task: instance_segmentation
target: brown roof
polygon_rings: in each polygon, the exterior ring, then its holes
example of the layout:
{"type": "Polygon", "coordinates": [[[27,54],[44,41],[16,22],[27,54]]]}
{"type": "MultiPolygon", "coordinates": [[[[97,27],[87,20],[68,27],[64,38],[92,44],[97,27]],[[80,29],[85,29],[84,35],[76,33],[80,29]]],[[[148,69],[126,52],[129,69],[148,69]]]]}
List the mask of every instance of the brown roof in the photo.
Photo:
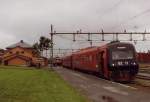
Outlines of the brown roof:
{"type": "Polygon", "coordinates": [[[9,49],[17,47],[28,48],[32,48],[32,46],[31,45],[27,43],[22,40],[21,41],[15,44],[9,45],[11,46],[6,47],[6,49],[9,49]]]}

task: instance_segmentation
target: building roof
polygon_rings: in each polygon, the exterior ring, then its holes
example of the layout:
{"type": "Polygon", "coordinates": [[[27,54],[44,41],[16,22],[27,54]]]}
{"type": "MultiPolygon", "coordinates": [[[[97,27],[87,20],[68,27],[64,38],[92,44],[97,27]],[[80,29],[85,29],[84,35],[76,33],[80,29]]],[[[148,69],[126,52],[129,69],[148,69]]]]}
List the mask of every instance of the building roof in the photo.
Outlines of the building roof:
{"type": "Polygon", "coordinates": [[[22,40],[20,42],[13,44],[5,48],[8,49],[9,49],[17,47],[28,48],[32,48],[32,46],[31,45],[27,43],[22,40]]]}

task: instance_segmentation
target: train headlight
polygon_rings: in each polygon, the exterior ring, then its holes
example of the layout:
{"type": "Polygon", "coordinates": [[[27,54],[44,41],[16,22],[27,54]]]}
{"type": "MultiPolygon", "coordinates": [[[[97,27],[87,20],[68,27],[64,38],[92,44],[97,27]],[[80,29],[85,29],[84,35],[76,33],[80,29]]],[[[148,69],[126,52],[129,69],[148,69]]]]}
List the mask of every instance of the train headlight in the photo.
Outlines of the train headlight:
{"type": "Polygon", "coordinates": [[[119,61],[118,64],[119,65],[123,65],[123,62],[119,61]]]}
{"type": "Polygon", "coordinates": [[[116,64],[112,64],[113,68],[115,65],[116,64]]]}
{"type": "Polygon", "coordinates": [[[126,62],[124,63],[127,65],[130,63],[126,62]]]}
{"type": "Polygon", "coordinates": [[[134,65],[136,65],[135,61],[133,64],[134,65]]]}

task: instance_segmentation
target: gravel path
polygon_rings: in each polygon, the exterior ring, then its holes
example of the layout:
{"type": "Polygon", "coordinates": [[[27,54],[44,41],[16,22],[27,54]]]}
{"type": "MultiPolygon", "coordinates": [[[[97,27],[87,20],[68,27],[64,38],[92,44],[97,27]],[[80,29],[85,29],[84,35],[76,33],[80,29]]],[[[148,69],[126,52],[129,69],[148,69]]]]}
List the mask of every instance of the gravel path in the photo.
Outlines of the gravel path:
{"type": "Polygon", "coordinates": [[[122,84],[117,83],[105,80],[94,76],[79,72],[67,69],[61,67],[57,67],[53,69],[65,80],[69,82],[72,86],[76,88],[83,94],[89,97],[92,101],[93,102],[150,102],[150,93],[148,92],[142,91],[136,88],[122,84]]]}

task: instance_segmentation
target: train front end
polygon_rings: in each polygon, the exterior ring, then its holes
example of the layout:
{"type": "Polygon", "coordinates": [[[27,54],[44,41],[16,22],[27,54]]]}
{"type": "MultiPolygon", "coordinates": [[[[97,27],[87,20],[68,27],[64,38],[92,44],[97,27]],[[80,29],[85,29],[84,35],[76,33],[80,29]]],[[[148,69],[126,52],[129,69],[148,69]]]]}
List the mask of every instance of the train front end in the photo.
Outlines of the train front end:
{"type": "Polygon", "coordinates": [[[124,82],[129,82],[135,79],[136,76],[138,72],[139,68],[139,66],[137,60],[136,53],[135,49],[133,45],[128,43],[123,43],[119,42],[119,43],[110,44],[108,48],[109,52],[109,63],[108,67],[109,65],[110,78],[115,81],[124,82]]]}

